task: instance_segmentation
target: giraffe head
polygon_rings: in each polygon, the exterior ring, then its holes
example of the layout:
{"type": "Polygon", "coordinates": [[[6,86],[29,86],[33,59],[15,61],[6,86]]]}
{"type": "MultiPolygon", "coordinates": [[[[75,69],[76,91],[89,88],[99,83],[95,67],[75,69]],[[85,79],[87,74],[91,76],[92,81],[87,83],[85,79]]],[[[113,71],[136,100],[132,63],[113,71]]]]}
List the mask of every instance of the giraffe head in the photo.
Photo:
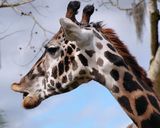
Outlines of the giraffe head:
{"type": "Polygon", "coordinates": [[[92,63],[94,58],[95,58],[94,54],[95,54],[94,48],[95,34],[96,29],[94,27],[90,27],[89,22],[90,17],[93,12],[94,8],[92,5],[89,5],[84,8],[83,15],[81,23],[78,23],[75,19],[75,15],[79,7],[79,1],[75,1],[69,3],[67,10],[66,18],[61,18],[60,21],[61,27],[58,33],[54,36],[50,42],[45,45],[45,51],[40,59],[36,63],[28,73],[21,79],[19,83],[13,83],[11,88],[15,91],[23,93],[23,106],[28,109],[33,108],[37,106],[45,99],[53,95],[64,93],[72,90],[77,87],[81,84],[89,81],[93,79],[93,75],[89,65],[96,66],[92,63]],[[74,5],[76,4],[76,9],[74,5]]]}

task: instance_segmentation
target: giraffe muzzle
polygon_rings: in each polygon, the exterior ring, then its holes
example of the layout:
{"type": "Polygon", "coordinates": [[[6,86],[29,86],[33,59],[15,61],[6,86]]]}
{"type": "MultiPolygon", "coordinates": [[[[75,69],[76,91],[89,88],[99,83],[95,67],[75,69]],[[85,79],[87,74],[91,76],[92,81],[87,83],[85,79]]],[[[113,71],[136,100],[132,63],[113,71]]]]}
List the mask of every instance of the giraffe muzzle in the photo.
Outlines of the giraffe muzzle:
{"type": "Polygon", "coordinates": [[[12,90],[18,92],[23,93],[23,103],[22,103],[24,108],[27,109],[31,109],[37,107],[41,102],[41,101],[38,96],[34,95],[30,95],[29,92],[25,91],[24,87],[20,84],[18,83],[13,83],[11,87],[12,90]]]}

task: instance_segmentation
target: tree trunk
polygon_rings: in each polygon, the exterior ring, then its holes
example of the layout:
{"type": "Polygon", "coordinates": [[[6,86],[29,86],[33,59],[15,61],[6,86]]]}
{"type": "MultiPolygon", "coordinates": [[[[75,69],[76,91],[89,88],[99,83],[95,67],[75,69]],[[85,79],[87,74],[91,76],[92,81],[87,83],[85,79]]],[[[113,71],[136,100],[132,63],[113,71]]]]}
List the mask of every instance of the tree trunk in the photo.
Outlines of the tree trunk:
{"type": "Polygon", "coordinates": [[[148,74],[151,79],[152,80],[154,84],[154,88],[156,92],[160,99],[160,47],[159,47],[156,53],[156,57],[155,55],[154,59],[151,64],[150,67],[148,74]]]}
{"type": "Polygon", "coordinates": [[[150,32],[151,36],[151,55],[150,66],[148,74],[152,81],[153,81],[154,85],[154,89],[159,97],[160,97],[160,50],[158,38],[158,24],[160,16],[159,15],[159,11],[157,7],[157,0],[149,0],[148,7],[150,15],[150,20],[151,34],[150,32]]]}

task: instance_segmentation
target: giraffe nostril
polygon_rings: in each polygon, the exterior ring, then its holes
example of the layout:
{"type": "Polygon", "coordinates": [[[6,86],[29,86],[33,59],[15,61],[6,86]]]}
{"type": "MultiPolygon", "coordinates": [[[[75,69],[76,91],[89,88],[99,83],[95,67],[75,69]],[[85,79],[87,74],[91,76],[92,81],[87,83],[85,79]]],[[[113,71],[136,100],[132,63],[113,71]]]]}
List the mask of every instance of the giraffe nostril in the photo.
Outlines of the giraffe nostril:
{"type": "Polygon", "coordinates": [[[24,92],[23,95],[23,100],[29,93],[28,92],[24,92]]]}

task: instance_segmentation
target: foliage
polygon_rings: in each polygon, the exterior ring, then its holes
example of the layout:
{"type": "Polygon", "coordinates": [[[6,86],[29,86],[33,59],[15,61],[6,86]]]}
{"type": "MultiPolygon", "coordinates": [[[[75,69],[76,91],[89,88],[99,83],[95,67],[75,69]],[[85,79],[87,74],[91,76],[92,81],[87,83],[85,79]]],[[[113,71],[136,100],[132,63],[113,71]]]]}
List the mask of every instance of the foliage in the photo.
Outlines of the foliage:
{"type": "Polygon", "coordinates": [[[0,111],[0,128],[5,128],[6,126],[6,122],[4,118],[4,112],[2,111],[0,111]]]}

